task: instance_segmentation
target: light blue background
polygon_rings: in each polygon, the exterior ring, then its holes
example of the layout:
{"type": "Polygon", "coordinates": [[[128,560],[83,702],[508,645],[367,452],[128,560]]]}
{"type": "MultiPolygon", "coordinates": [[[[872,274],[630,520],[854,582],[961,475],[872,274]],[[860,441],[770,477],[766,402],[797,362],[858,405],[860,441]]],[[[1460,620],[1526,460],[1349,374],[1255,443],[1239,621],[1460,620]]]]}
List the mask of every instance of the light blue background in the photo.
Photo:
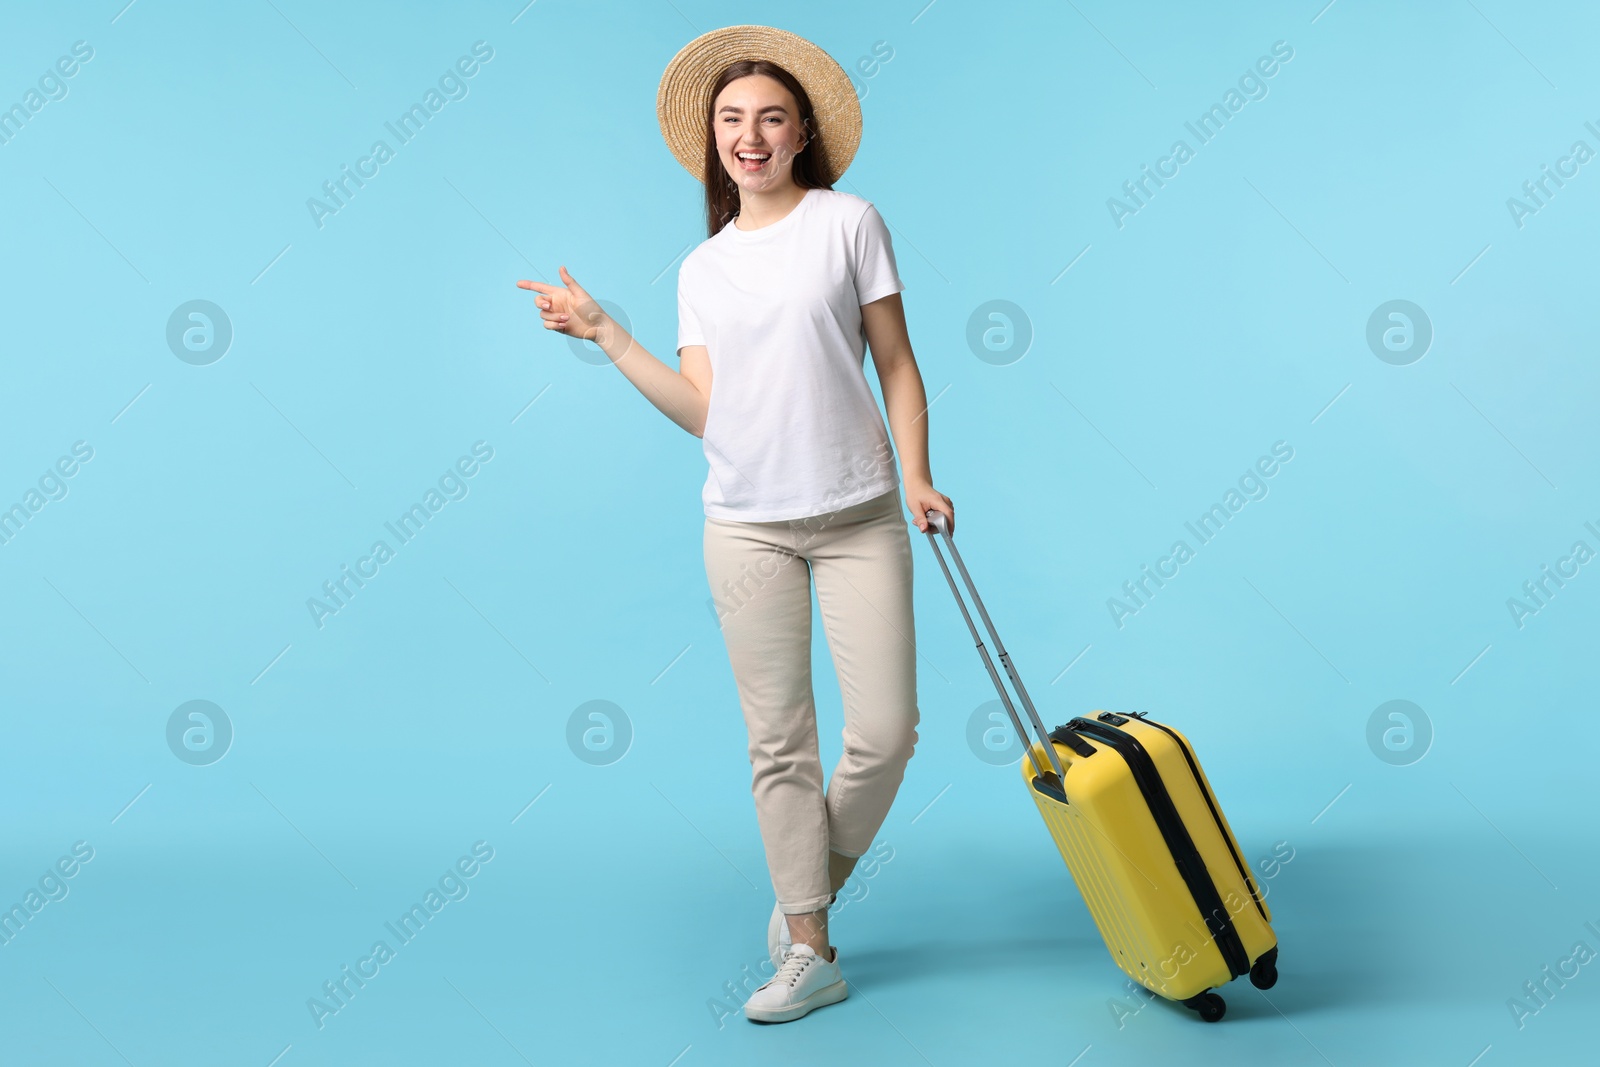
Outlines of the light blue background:
{"type": "MultiPolygon", "coordinates": [[[[0,552],[4,687],[0,904],[13,902],[80,839],[95,856],[0,952],[0,1058],[14,1064],[713,1063],[1234,1063],[1572,1063],[1591,1057],[1600,978],[1587,966],[1519,1029],[1506,1002],[1600,924],[1593,790],[1598,574],[1589,565],[1520,629],[1505,602],[1597,525],[1593,261],[1600,179],[1592,162],[1519,229],[1505,203],[1600,121],[1592,11],[1582,4],[1229,4],[1225,14],[1176,5],[541,3],[326,6],[295,0],[218,5],[113,1],[13,7],[0,38],[0,104],[17,100],[79,39],[95,56],[0,151],[5,229],[0,505],[9,506],[80,439],[95,455],[0,552]],[[891,226],[931,409],[933,473],[958,508],[959,543],[1045,717],[1140,709],[1189,733],[1250,859],[1288,841],[1295,857],[1269,884],[1283,979],[1267,995],[1233,982],[1223,1024],[1129,998],[1019,780],[968,749],[968,716],[993,695],[926,545],[915,543],[922,738],[878,845],[888,855],[834,921],[851,999],[777,1030],[717,1016],[713,1003],[760,958],[772,896],[751,803],[743,724],[701,567],[700,444],[660,416],[619,375],[544,332],[518,278],[555,279],[558,265],[629,316],[641,344],[672,361],[677,263],[704,235],[700,186],[665,151],[653,108],[661,69],[696,34],[737,22],[775,24],[815,40],[848,69],[884,41],[894,56],[863,78],[864,144],[839,188],[872,200],[891,226]],[[495,850],[468,887],[319,1031],[307,1001],[480,839],[495,850]],[[1117,628],[1105,604],[1280,439],[1295,457],[1140,613],[1117,628]],[[305,604],[479,440],[494,459],[320,630],[305,604]],[[305,204],[480,39],[494,58],[321,229],[305,204]],[[1280,39],[1294,58],[1120,230],[1105,205],[1280,39]],[[196,768],[167,748],[167,718],[193,698],[221,705],[236,733],[225,759],[196,768]],[[224,359],[194,367],[167,349],[167,317],[192,298],[222,306],[236,334],[224,359]],[[1436,336],[1421,361],[1395,367],[1366,347],[1367,317],[1392,298],[1425,308],[1436,336]],[[1367,747],[1368,716],[1391,698],[1423,707],[1436,736],[1421,762],[1392,767],[1367,747]],[[622,760],[595,767],[568,749],[567,718],[595,698],[624,708],[635,736],[622,760]],[[967,348],[968,317],[995,298],[1021,306],[1035,335],[1025,357],[998,367],[967,348]]],[[[819,630],[815,650],[823,758],[839,755],[839,692],[819,630]]]]}

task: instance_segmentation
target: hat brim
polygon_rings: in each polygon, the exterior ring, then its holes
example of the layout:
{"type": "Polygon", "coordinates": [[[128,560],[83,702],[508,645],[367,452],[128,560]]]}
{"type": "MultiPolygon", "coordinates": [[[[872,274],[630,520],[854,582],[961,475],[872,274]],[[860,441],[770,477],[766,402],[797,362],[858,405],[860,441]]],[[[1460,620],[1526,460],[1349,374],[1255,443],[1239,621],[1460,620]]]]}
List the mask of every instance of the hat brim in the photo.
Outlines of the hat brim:
{"type": "Polygon", "coordinates": [[[658,88],[657,111],[662,133],[675,158],[693,176],[704,184],[706,120],[713,82],[730,64],[743,60],[768,60],[781,66],[799,81],[811,100],[817,129],[814,133],[826,150],[826,181],[831,187],[848,168],[859,145],[862,125],[860,103],[854,86],[844,69],[823,49],[802,37],[775,27],[739,24],[708,32],[686,44],[667,65],[658,88]]]}

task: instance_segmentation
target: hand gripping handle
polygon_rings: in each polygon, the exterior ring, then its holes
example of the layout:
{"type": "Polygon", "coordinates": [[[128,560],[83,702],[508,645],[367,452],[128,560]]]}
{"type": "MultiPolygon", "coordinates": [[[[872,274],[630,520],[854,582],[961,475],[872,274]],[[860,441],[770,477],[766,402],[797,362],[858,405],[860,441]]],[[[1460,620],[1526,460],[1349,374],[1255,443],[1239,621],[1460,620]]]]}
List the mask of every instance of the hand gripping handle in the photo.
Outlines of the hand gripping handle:
{"type": "Polygon", "coordinates": [[[1029,717],[1054,773],[1058,791],[1064,772],[1049,736],[984,606],[953,539],[946,516],[936,509],[929,509],[924,516],[930,525],[926,531],[930,544],[955,598],[985,666],[1024,746],[1037,776],[1048,780],[1049,776],[1037,763],[1025,729],[986,648],[938,543],[937,534],[942,535],[1004,669],[1029,717]]]}

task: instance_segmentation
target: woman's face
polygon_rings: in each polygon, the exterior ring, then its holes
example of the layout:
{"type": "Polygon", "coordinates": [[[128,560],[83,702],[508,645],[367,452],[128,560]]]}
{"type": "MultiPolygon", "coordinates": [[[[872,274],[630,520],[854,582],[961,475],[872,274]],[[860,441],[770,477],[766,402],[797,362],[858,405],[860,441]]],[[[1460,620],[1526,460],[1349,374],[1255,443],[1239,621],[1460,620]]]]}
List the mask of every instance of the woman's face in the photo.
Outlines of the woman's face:
{"type": "Polygon", "coordinates": [[[794,97],[780,82],[766,75],[749,75],[730,82],[716,98],[713,108],[713,120],[718,156],[727,172],[742,190],[763,191],[792,182],[791,171],[795,156],[805,145],[794,97]],[[764,158],[741,159],[741,153],[764,158]]]}

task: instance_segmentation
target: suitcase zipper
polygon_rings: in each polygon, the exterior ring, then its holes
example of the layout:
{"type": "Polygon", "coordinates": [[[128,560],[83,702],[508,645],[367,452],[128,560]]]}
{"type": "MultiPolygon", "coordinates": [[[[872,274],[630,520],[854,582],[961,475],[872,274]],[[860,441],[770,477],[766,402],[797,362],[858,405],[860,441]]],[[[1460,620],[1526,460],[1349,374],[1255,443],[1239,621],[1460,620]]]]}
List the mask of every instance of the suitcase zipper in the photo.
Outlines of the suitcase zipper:
{"type": "Polygon", "coordinates": [[[1151,726],[1161,730],[1173,738],[1189,766],[1199,792],[1205,800],[1219,831],[1263,921],[1268,921],[1256,886],[1234,845],[1230,834],[1224,824],[1200,773],[1195,759],[1189,747],[1177,733],[1166,726],[1140,715],[1140,720],[1151,726]]]}
{"type": "Polygon", "coordinates": [[[1221,898],[1149,755],[1137,739],[1117,729],[1079,717],[1067,724],[1073,731],[1093,737],[1119,753],[1127,763],[1175,863],[1229,970],[1232,978],[1249,972],[1250,964],[1239,935],[1221,898]]]}

